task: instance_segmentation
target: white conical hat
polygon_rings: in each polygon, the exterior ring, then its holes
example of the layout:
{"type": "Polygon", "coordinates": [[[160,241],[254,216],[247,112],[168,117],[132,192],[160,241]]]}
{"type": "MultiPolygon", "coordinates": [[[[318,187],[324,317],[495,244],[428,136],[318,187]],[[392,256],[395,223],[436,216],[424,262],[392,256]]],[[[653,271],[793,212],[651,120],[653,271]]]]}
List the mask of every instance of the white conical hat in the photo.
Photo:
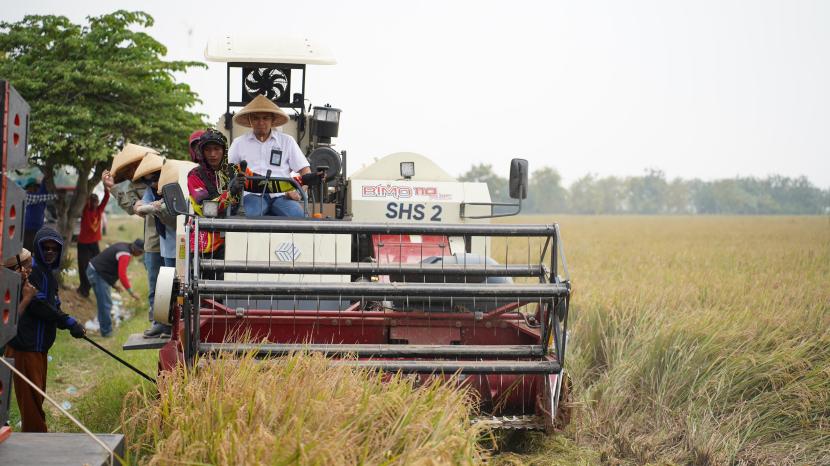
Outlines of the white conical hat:
{"type": "Polygon", "coordinates": [[[147,147],[129,143],[114,157],[112,166],[110,171],[116,183],[123,181],[125,179],[119,179],[122,174],[118,173],[131,164],[141,161],[147,153],[160,154],[154,149],[147,147]]]}
{"type": "Polygon", "coordinates": [[[286,124],[289,120],[288,115],[273,102],[263,95],[258,95],[242,109],[234,115],[233,120],[235,124],[245,127],[251,128],[250,120],[247,116],[253,113],[271,113],[275,116],[271,127],[278,127],[286,124]]]}
{"type": "Polygon", "coordinates": [[[161,194],[163,186],[173,183],[178,183],[182,172],[189,173],[194,168],[198,166],[198,164],[189,161],[177,160],[167,160],[162,167],[157,192],[161,194]]]}
{"type": "Polygon", "coordinates": [[[158,154],[152,153],[148,153],[141,161],[136,169],[132,180],[137,181],[145,176],[161,170],[164,163],[164,158],[158,154]]]}

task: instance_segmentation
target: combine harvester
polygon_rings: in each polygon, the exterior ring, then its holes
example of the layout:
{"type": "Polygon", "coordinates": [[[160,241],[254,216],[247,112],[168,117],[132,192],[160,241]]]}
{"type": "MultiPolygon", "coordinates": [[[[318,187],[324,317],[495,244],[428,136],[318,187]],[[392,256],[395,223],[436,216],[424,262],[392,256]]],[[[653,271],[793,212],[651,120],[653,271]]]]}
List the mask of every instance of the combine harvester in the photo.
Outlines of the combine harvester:
{"type": "Polygon", "coordinates": [[[145,340],[133,335],[124,349],[160,348],[160,371],[221,352],[242,353],[254,351],[260,357],[276,357],[299,351],[324,353],[339,364],[393,373],[400,372],[416,378],[453,376],[479,394],[481,421],[498,428],[551,430],[567,422],[567,408],[561,404],[568,390],[564,369],[570,286],[558,225],[490,225],[490,218],[518,214],[527,191],[528,162],[516,158],[511,162],[510,195],[516,203],[492,203],[485,183],[458,181],[427,158],[413,153],[391,154],[346,178],[346,152],[335,150],[331,140],[338,135],[340,110],[327,105],[306,109],[305,76],[308,65],[330,65],[336,62],[323,47],[305,40],[272,40],[267,44],[226,36],[208,43],[206,59],[228,63],[227,112],[220,122],[231,139],[246,128],[232,127],[231,110],[243,106],[259,93],[294,115],[283,130],[294,137],[307,155],[312,169],[326,168],[326,183],[302,197],[309,219],[229,216],[213,211],[214,218],[193,218],[184,191],[189,163],[169,164],[178,171],[161,175],[164,180],[179,180],[162,186],[167,208],[180,215],[178,267],[162,269],[157,283],[155,319],[174,324],[171,340],[145,340]],[[225,258],[200,257],[190,253],[190,234],[208,231],[225,235],[225,258]],[[503,237],[507,243],[503,258],[491,258],[493,237],[503,237]],[[511,263],[509,249],[522,249],[523,263],[511,263]],[[234,342],[243,335],[257,345],[234,342]]]}

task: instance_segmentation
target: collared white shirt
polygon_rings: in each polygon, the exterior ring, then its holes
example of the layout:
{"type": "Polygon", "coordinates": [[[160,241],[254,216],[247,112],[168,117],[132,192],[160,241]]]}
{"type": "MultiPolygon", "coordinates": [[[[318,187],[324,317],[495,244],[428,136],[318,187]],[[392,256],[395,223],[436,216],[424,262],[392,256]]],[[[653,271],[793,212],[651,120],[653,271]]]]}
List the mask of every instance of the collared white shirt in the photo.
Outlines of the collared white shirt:
{"type": "Polygon", "coordinates": [[[292,172],[297,173],[305,167],[309,167],[309,163],[296,142],[291,136],[272,129],[269,138],[264,142],[259,141],[251,131],[234,139],[229,149],[229,163],[238,164],[243,160],[247,161],[247,167],[258,175],[265,176],[268,170],[272,171],[270,176],[290,177],[292,172]]]}

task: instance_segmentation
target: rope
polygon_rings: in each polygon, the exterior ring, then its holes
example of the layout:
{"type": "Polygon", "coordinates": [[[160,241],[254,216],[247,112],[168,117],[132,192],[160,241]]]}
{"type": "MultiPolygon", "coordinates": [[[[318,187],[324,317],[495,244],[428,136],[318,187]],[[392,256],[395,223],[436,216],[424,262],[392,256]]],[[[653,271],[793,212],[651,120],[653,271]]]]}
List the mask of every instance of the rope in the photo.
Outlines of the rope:
{"type": "MultiPolygon", "coordinates": [[[[110,464],[115,464],[115,452],[110,448],[101,440],[72,415],[61,407],[57,402],[50,397],[36,385],[15,368],[12,364],[8,362],[6,358],[0,357],[0,361],[4,364],[19,377],[27,383],[31,387],[52,404],[60,411],[96,442],[105,450],[110,454],[110,464]]],[[[119,462],[123,463],[119,457],[119,462]]]]}

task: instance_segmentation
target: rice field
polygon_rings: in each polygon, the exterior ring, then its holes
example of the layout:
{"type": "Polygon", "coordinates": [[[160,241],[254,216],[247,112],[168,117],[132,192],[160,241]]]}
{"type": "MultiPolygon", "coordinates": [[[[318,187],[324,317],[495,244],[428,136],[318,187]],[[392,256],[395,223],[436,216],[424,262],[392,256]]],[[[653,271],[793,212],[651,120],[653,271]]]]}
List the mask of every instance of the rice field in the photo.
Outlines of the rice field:
{"type": "MultiPolygon", "coordinates": [[[[534,464],[830,464],[830,220],[826,217],[641,217],[566,216],[507,218],[513,223],[560,223],[574,287],[568,369],[574,381],[574,415],[571,425],[557,436],[531,435],[503,437],[494,451],[488,435],[469,426],[468,393],[437,385],[418,390],[404,377],[383,385],[369,373],[329,369],[321,358],[297,356],[274,363],[268,371],[247,361],[218,360],[196,377],[183,371],[163,378],[159,395],[137,390],[126,397],[121,424],[131,446],[130,462],[158,464],[534,464]]],[[[493,241],[493,256],[520,263],[539,250],[538,244],[516,242],[509,245],[493,241]]]]}
{"type": "Polygon", "coordinates": [[[121,422],[131,445],[129,461],[152,465],[177,464],[220,464],[224,465],[283,464],[339,465],[372,464],[477,464],[483,459],[484,450],[478,443],[481,432],[469,422],[471,404],[468,393],[437,382],[417,387],[412,378],[397,376],[382,379],[382,374],[330,365],[323,356],[298,354],[260,363],[250,354],[239,358],[224,356],[211,360],[203,360],[204,365],[195,374],[181,368],[160,378],[159,395],[152,391],[133,391],[126,399],[121,422]]]}
{"type": "MultiPolygon", "coordinates": [[[[589,452],[576,462],[621,464],[830,464],[830,217],[572,217],[556,217],[561,226],[574,285],[570,363],[575,389],[575,420],[563,436],[589,452]]],[[[504,455],[504,461],[550,465],[560,444],[536,438],[534,450],[523,455],[504,455]]],[[[513,244],[511,257],[526,257],[519,244],[513,244]]],[[[551,218],[521,218],[525,222],[551,222],[551,218]]]]}

